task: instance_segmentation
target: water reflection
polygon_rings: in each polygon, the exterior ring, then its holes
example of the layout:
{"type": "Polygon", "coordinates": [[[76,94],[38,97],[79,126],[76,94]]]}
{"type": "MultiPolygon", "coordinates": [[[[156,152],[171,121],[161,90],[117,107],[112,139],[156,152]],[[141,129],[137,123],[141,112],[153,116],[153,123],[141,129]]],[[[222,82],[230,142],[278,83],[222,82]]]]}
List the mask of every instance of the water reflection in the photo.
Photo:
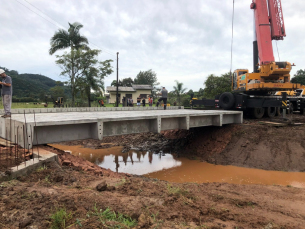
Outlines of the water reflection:
{"type": "Polygon", "coordinates": [[[80,156],[104,168],[109,169],[113,171],[134,174],[141,175],[179,166],[182,164],[180,160],[176,160],[173,155],[169,154],[165,154],[162,152],[158,153],[137,151],[131,151],[126,153],[122,153],[122,147],[116,147],[105,149],[95,149],[81,148],[81,146],[72,146],[56,145],[52,145],[53,147],[68,151],[70,151],[72,155],[80,156]]]}
{"type": "Polygon", "coordinates": [[[95,160],[95,164],[96,164],[104,168],[111,169],[112,171],[128,173],[140,175],[157,171],[174,167],[181,165],[181,161],[176,161],[171,154],[164,154],[163,156],[159,153],[160,154],[155,154],[151,152],[140,152],[133,151],[126,153],[121,154],[123,155],[114,154],[106,155],[108,156],[99,157],[95,160]]]}
{"type": "Polygon", "coordinates": [[[131,151],[127,153],[121,153],[123,147],[115,147],[104,149],[95,149],[83,148],[80,146],[52,145],[54,147],[63,150],[69,150],[73,155],[80,156],[104,168],[114,171],[147,176],[147,177],[156,178],[173,182],[194,182],[198,183],[211,182],[222,182],[238,184],[243,184],[288,185],[305,188],[305,173],[299,172],[291,172],[269,171],[231,166],[214,165],[184,158],[176,158],[169,154],[160,153],[131,151]]]}

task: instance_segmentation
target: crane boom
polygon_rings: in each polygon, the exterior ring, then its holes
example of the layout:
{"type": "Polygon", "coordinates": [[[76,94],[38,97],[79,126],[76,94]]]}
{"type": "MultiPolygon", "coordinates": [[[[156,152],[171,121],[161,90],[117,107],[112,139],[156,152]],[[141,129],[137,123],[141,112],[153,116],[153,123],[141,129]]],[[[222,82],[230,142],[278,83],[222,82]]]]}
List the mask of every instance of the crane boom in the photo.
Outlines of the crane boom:
{"type": "Polygon", "coordinates": [[[252,0],[252,4],[251,4],[250,8],[254,10],[256,35],[260,62],[261,65],[268,64],[275,61],[274,57],[272,44],[272,40],[283,40],[283,37],[286,36],[283,15],[282,11],[281,0],[252,0]]]}
{"type": "Polygon", "coordinates": [[[281,0],[252,0],[250,7],[254,11],[255,29],[255,33],[256,39],[253,43],[253,64],[254,66],[253,73],[249,73],[248,69],[237,69],[233,75],[232,80],[232,90],[235,92],[242,92],[248,94],[268,94],[272,91],[285,89],[286,90],[293,90],[299,87],[300,85],[291,83],[290,80],[291,63],[286,61],[279,62],[275,61],[272,44],[272,40],[283,40],[286,35],[282,9],[281,0]]]}
{"type": "Polygon", "coordinates": [[[283,40],[283,36],[284,38],[286,36],[282,8],[281,4],[281,0],[268,0],[269,12],[270,21],[271,27],[271,36],[272,40],[283,40]]]}
{"type": "Polygon", "coordinates": [[[258,50],[260,62],[261,65],[266,64],[267,64],[274,61],[273,49],[272,44],[271,34],[270,23],[269,19],[267,1],[265,0],[253,0],[252,4],[251,4],[250,8],[254,10],[255,21],[256,39],[257,37],[258,50]]]}

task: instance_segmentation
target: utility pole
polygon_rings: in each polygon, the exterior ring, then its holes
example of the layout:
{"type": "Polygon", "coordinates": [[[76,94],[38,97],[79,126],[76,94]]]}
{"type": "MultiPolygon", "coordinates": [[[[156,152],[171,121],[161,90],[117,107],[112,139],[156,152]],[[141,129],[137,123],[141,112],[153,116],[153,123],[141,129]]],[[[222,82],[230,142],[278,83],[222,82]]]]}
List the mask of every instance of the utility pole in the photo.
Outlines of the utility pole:
{"type": "Polygon", "coordinates": [[[119,80],[118,79],[118,58],[119,52],[117,52],[117,83],[116,87],[117,85],[116,90],[116,107],[120,106],[119,105],[118,89],[119,80]]]}

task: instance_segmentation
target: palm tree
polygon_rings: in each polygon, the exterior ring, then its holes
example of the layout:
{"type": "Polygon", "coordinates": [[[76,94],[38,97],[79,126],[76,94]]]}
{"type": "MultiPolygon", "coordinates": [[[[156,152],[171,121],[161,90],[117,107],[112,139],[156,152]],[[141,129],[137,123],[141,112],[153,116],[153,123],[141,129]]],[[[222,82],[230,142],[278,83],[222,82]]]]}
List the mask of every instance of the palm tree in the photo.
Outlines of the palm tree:
{"type": "Polygon", "coordinates": [[[81,48],[84,49],[88,49],[90,48],[86,45],[89,43],[87,38],[85,36],[81,36],[79,32],[79,31],[83,26],[83,25],[77,22],[76,22],[72,24],[69,23],[69,27],[68,31],[61,29],[58,30],[53,36],[50,41],[51,48],[50,49],[48,54],[53,55],[56,51],[68,48],[70,48],[71,54],[71,72],[70,79],[71,83],[72,101],[72,106],[74,106],[75,94],[75,77],[74,66],[73,51],[81,48]]]}
{"type": "Polygon", "coordinates": [[[70,47],[72,51],[76,49],[83,48],[88,48],[87,44],[89,43],[87,38],[85,36],[81,36],[79,32],[79,31],[83,26],[83,25],[77,22],[76,22],[72,24],[69,23],[69,27],[68,31],[61,29],[58,30],[53,36],[50,41],[51,47],[48,54],[53,55],[56,51],[60,50],[65,49],[70,47]]]}
{"type": "Polygon", "coordinates": [[[183,88],[183,83],[178,82],[180,81],[175,80],[176,84],[177,85],[172,88],[174,88],[174,92],[173,92],[178,98],[178,102],[179,106],[181,102],[180,100],[181,94],[183,94],[187,89],[188,88],[183,88]]]}

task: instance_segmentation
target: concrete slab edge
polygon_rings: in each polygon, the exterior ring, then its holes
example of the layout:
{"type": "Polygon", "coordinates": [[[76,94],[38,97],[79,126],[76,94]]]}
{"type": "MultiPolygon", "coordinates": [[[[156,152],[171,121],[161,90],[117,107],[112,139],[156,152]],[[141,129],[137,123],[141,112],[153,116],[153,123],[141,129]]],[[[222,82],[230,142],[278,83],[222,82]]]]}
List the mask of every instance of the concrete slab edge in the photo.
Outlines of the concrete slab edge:
{"type": "Polygon", "coordinates": [[[54,161],[58,162],[58,155],[50,152],[48,154],[43,156],[43,157],[38,158],[38,155],[34,153],[34,160],[32,160],[32,159],[17,166],[11,168],[11,172],[9,175],[1,174],[0,175],[0,181],[6,181],[14,179],[21,176],[27,175],[31,173],[41,167],[47,162],[54,161]]]}

